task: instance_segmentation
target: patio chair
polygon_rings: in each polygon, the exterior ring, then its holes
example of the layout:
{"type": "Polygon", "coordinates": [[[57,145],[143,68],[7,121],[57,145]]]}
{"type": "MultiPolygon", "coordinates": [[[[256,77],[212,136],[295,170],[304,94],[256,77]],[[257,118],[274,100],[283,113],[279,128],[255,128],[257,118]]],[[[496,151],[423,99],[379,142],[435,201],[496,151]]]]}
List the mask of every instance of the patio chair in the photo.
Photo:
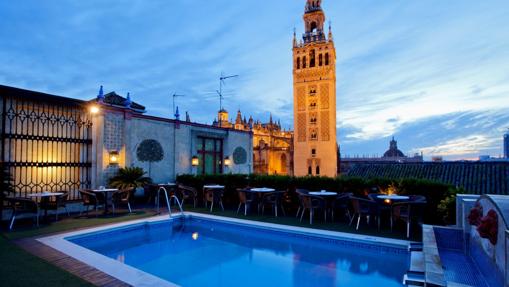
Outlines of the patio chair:
{"type": "Polygon", "coordinates": [[[130,214],[131,213],[132,213],[131,205],[130,204],[130,200],[133,194],[134,190],[135,189],[123,189],[125,190],[120,190],[113,193],[112,196],[112,210],[114,215],[116,206],[119,206],[123,204],[127,206],[130,214]]]}
{"type": "Polygon", "coordinates": [[[369,193],[368,198],[376,203],[373,208],[373,215],[376,217],[377,221],[377,229],[380,230],[381,228],[381,221],[382,213],[386,214],[390,214],[389,215],[390,218],[391,206],[386,204],[384,199],[380,199],[379,196],[383,195],[387,195],[386,194],[380,193],[369,193]]]}
{"type": "Polygon", "coordinates": [[[237,214],[238,214],[242,205],[244,205],[244,215],[247,216],[248,207],[250,209],[257,199],[257,194],[249,191],[248,189],[244,189],[238,188],[237,191],[239,199],[239,205],[237,210],[237,214]]]}
{"type": "Polygon", "coordinates": [[[147,204],[151,204],[150,203],[153,199],[155,205],[157,204],[156,199],[159,186],[154,184],[148,184],[143,187],[144,189],[144,194],[147,198],[147,204]]]}
{"type": "Polygon", "coordinates": [[[224,212],[224,208],[222,200],[224,192],[224,189],[204,189],[204,191],[205,207],[208,208],[208,203],[209,201],[211,203],[210,210],[211,213],[213,211],[214,203],[219,204],[224,212]]]}
{"type": "Polygon", "coordinates": [[[67,214],[67,216],[71,216],[67,208],[67,203],[69,195],[69,193],[65,191],[60,191],[60,193],[65,193],[62,195],[58,196],[57,195],[55,200],[53,201],[41,201],[41,209],[46,210],[54,210],[55,212],[55,220],[58,221],[58,214],[59,216],[58,209],[60,208],[64,208],[67,214]]]}
{"type": "Polygon", "coordinates": [[[82,209],[80,212],[80,216],[82,213],[84,208],[85,209],[87,216],[89,212],[89,207],[93,207],[93,208],[96,212],[96,218],[97,216],[98,207],[105,204],[105,199],[101,199],[99,195],[90,191],[86,190],[79,190],[80,196],[81,194],[82,204],[83,208],[82,209]]]}
{"type": "Polygon", "coordinates": [[[12,213],[9,226],[9,230],[12,230],[17,216],[23,214],[33,214],[36,219],[36,226],[39,227],[39,210],[38,206],[36,202],[29,198],[17,197],[9,197],[4,199],[7,201],[9,206],[12,210],[12,213]]]}
{"type": "Polygon", "coordinates": [[[327,216],[326,206],[326,202],[323,198],[315,196],[307,195],[299,195],[299,198],[303,209],[301,214],[300,221],[302,222],[303,217],[306,210],[307,208],[309,211],[310,219],[310,223],[312,226],[314,214],[315,209],[323,209],[324,211],[324,215],[325,221],[327,216]]]}
{"type": "Polygon", "coordinates": [[[400,220],[406,223],[406,235],[408,239],[410,237],[410,233],[411,225],[414,219],[416,219],[418,223],[422,223],[422,217],[425,207],[427,203],[425,196],[410,196],[409,201],[405,202],[393,203],[391,210],[391,215],[390,219],[391,231],[393,230],[393,225],[396,220],[400,220]]]}
{"type": "Polygon", "coordinates": [[[282,211],[284,216],[286,216],[285,210],[284,209],[282,205],[282,198],[286,192],[287,191],[275,191],[277,192],[273,192],[264,194],[261,200],[260,204],[262,211],[262,215],[264,214],[265,206],[269,205],[273,208],[275,217],[279,216],[278,215],[278,206],[282,211]]]}
{"type": "Polygon", "coordinates": [[[181,197],[181,204],[184,205],[185,200],[190,199],[192,199],[194,208],[196,208],[198,196],[198,193],[196,189],[192,187],[181,185],[179,185],[178,188],[178,192],[181,197]]]}
{"type": "Polygon", "coordinates": [[[353,216],[351,217],[350,224],[351,226],[357,215],[357,219],[356,230],[360,229],[359,228],[360,222],[362,216],[366,216],[367,224],[369,224],[371,215],[376,215],[378,210],[376,202],[372,200],[351,196],[350,199],[353,211],[353,216]]]}
{"type": "Polygon", "coordinates": [[[347,216],[349,221],[351,220],[351,216],[349,207],[350,203],[350,197],[354,194],[350,193],[339,193],[332,203],[331,207],[331,211],[332,221],[334,221],[335,210],[339,210],[343,211],[343,215],[347,216]]]}
{"type": "MultiPolygon", "coordinates": [[[[296,191],[296,192],[298,196],[303,195],[308,195],[310,191],[306,189],[297,188],[296,191]]],[[[297,211],[296,218],[298,218],[301,210],[303,211],[303,208],[302,203],[299,199],[299,207],[297,211]]]]}

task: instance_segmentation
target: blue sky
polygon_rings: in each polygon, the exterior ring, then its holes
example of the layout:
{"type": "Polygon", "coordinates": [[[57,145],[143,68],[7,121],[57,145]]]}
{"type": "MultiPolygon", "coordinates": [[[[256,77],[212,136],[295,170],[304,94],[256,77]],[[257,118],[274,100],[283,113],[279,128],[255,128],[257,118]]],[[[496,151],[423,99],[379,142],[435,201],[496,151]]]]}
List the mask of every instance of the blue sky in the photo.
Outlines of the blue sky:
{"type": "MultiPolygon", "coordinates": [[[[266,121],[271,113],[289,129],[293,122],[292,62],[291,49],[293,27],[301,34],[305,0],[282,0],[266,2],[255,0],[230,1],[222,0],[165,0],[13,1],[2,0],[0,4],[0,84],[14,86],[83,99],[93,98],[101,85],[124,96],[129,91],[134,100],[146,105],[150,115],[171,116],[171,94],[176,92],[187,96],[176,100],[181,111],[189,111],[193,121],[210,123],[215,117],[219,104],[216,92],[219,74],[240,74],[239,78],[227,81],[225,106],[234,118],[236,110],[240,108],[244,114],[266,121]]],[[[332,25],[337,52],[337,90],[338,134],[343,154],[380,155],[387,149],[389,138],[394,135],[404,153],[424,152],[425,156],[441,155],[449,159],[476,158],[479,154],[502,155],[502,135],[509,126],[509,4],[506,0],[484,1],[463,0],[383,1],[352,1],[324,0],[322,5],[332,25]]]]}

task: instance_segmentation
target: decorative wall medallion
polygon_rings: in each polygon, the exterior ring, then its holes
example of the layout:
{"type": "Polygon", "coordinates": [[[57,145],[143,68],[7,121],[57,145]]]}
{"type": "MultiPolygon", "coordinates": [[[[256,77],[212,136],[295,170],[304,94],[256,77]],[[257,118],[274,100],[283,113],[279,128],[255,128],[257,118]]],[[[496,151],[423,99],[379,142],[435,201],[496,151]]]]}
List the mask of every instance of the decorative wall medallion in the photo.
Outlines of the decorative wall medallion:
{"type": "Polygon", "coordinates": [[[238,165],[241,164],[245,164],[247,161],[247,153],[245,149],[241,147],[236,147],[233,153],[233,159],[234,163],[238,165]]]}

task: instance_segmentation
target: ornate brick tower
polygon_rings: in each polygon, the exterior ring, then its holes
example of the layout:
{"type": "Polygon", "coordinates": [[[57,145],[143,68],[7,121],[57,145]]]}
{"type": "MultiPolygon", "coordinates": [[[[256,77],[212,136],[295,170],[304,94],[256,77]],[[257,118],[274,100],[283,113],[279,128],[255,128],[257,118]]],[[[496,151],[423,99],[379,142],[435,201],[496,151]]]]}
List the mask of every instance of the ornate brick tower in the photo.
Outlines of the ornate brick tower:
{"type": "Polygon", "coordinates": [[[294,65],[293,69],[294,87],[294,126],[295,130],[294,141],[294,172],[296,176],[316,175],[333,177],[337,175],[336,112],[336,73],[335,68],[336,54],[330,25],[327,37],[324,31],[325,15],[321,7],[321,0],[307,0],[304,17],[305,29],[302,41],[298,42],[294,31],[293,50],[294,65]]]}

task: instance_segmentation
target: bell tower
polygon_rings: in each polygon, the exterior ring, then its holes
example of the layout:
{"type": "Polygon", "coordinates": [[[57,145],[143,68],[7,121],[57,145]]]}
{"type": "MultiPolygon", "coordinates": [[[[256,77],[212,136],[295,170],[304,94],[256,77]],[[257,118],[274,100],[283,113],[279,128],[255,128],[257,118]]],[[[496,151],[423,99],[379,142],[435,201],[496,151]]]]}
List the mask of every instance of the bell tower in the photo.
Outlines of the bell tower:
{"type": "Polygon", "coordinates": [[[304,32],[302,39],[298,42],[295,31],[293,40],[294,120],[295,135],[294,140],[294,172],[296,176],[304,176],[308,175],[333,177],[337,175],[336,109],[336,54],[330,24],[327,36],[324,30],[325,16],[321,6],[321,0],[307,0],[303,17],[304,23],[304,32]]]}

